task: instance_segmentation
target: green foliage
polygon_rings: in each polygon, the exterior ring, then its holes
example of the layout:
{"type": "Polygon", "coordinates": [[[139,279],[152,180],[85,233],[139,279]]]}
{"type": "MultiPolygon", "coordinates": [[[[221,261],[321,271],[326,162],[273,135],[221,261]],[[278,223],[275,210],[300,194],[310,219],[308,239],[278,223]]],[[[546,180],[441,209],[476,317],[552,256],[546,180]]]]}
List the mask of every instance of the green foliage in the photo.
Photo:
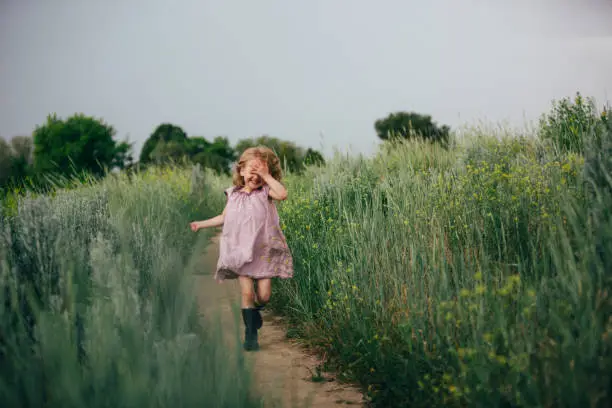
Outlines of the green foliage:
{"type": "Polygon", "coordinates": [[[227,138],[218,136],[211,143],[203,137],[190,137],[178,126],[166,123],[158,126],[153,133],[144,143],[140,157],[140,164],[145,165],[150,164],[163,165],[185,161],[198,164],[214,170],[218,173],[229,173],[231,165],[235,158],[235,154],[227,138]]]}
{"type": "Polygon", "coordinates": [[[321,153],[311,148],[308,148],[305,154],[303,162],[305,166],[321,166],[325,165],[325,160],[321,153]]]}
{"type": "Polygon", "coordinates": [[[177,162],[189,156],[188,147],[187,143],[183,141],[175,141],[173,140],[167,141],[160,140],[155,146],[154,150],[150,153],[150,160],[155,164],[159,165],[177,162]]]}
{"type": "Polygon", "coordinates": [[[216,326],[202,328],[195,299],[190,258],[200,254],[206,242],[187,232],[187,225],[192,219],[210,217],[223,202],[222,197],[209,193],[206,182],[208,176],[196,170],[192,173],[166,168],[130,175],[113,175],[72,190],[61,190],[19,198],[11,214],[0,217],[0,406],[91,407],[154,407],[177,406],[254,407],[260,405],[251,398],[249,376],[244,360],[232,356],[240,347],[237,337],[232,348],[216,326]]]}
{"type": "Polygon", "coordinates": [[[190,156],[193,163],[199,163],[204,167],[212,169],[219,173],[229,174],[231,169],[231,165],[236,158],[236,154],[227,137],[217,136],[212,143],[208,143],[203,137],[194,138],[190,138],[191,142],[190,149],[190,156]]]}
{"type": "MultiPolygon", "coordinates": [[[[154,152],[160,142],[164,142],[164,145],[170,143],[170,150],[177,150],[176,146],[180,146],[179,149],[183,146],[187,139],[187,134],[178,126],[168,123],[163,123],[159,125],[145,142],[141,150],[139,162],[145,164],[159,159],[160,155],[154,156],[154,152]]],[[[165,150],[165,145],[160,148],[165,150]]],[[[182,151],[180,152],[184,154],[186,152],[182,151]]]]}
{"type": "Polygon", "coordinates": [[[289,316],[296,333],[327,356],[327,365],[338,370],[339,377],[359,381],[374,406],[584,406],[605,407],[612,401],[609,388],[612,365],[611,284],[612,194],[610,154],[612,135],[603,135],[596,149],[589,147],[585,159],[579,154],[551,152],[534,140],[485,138],[463,145],[454,153],[423,142],[405,142],[383,147],[379,155],[373,159],[337,157],[320,170],[308,174],[315,181],[293,176],[286,181],[292,198],[278,207],[283,227],[294,256],[296,271],[294,279],[277,283],[272,307],[289,316]]]}
{"type": "Polygon", "coordinates": [[[539,133],[541,139],[549,141],[558,149],[562,151],[584,152],[585,143],[591,142],[598,143],[602,135],[609,123],[607,119],[609,115],[609,109],[605,109],[599,113],[592,98],[585,98],[578,92],[573,99],[568,98],[564,98],[559,101],[553,101],[553,105],[551,111],[541,117],[539,133]]]}
{"type": "Polygon", "coordinates": [[[424,115],[413,112],[395,112],[382,119],[377,120],[374,125],[376,131],[379,138],[384,141],[397,138],[406,139],[421,139],[427,141],[439,143],[445,146],[449,143],[450,128],[446,125],[438,126],[432,119],[430,115],[424,115]]]}
{"type": "Polygon", "coordinates": [[[126,142],[118,142],[113,139],[115,132],[114,128],[98,119],[81,114],[77,114],[63,120],[54,115],[48,116],[46,123],[36,128],[33,134],[34,146],[34,168],[37,173],[55,173],[66,175],[75,172],[84,172],[99,176],[105,173],[106,169],[122,168],[126,165],[129,158],[130,145],[126,142]]]}
{"type": "Polygon", "coordinates": [[[257,138],[242,139],[236,144],[235,149],[238,155],[248,148],[262,145],[272,149],[279,157],[282,166],[290,172],[298,173],[302,173],[305,165],[311,164],[315,165],[319,165],[324,162],[323,156],[318,152],[312,149],[305,150],[304,148],[297,146],[294,142],[286,141],[270,136],[265,135],[257,138]]]}
{"type": "Polygon", "coordinates": [[[22,184],[25,179],[32,175],[33,145],[32,138],[25,136],[15,136],[8,143],[4,139],[0,139],[0,189],[9,186],[22,184]]]}

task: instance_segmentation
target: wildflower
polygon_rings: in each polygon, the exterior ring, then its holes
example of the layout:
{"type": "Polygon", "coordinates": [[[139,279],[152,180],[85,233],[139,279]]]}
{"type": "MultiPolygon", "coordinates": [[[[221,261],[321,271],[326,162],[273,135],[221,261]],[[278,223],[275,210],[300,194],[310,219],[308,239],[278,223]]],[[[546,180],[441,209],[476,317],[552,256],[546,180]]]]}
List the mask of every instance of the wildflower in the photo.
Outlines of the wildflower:
{"type": "Polygon", "coordinates": [[[514,285],[519,284],[521,280],[520,275],[516,274],[514,275],[513,275],[508,278],[508,282],[512,285],[514,285]]]}
{"type": "Polygon", "coordinates": [[[500,355],[496,356],[496,359],[500,365],[505,365],[507,361],[505,357],[503,356],[498,356],[500,355]]]}

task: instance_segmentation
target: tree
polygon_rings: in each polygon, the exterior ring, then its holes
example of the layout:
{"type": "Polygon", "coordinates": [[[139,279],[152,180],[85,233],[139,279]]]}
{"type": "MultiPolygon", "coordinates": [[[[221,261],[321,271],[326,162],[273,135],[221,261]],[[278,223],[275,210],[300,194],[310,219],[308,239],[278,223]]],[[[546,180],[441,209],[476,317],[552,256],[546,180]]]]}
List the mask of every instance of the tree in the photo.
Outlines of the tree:
{"type": "Polygon", "coordinates": [[[81,114],[76,114],[63,121],[55,115],[48,116],[45,124],[36,128],[33,134],[34,150],[34,170],[39,173],[50,172],[55,172],[66,175],[75,171],[79,172],[84,171],[98,176],[103,174],[106,169],[110,170],[116,167],[123,168],[130,156],[131,145],[127,141],[119,142],[114,140],[115,131],[113,127],[107,124],[103,120],[81,114]]]}
{"type": "Polygon", "coordinates": [[[304,164],[307,165],[318,166],[322,166],[326,163],[321,153],[317,151],[310,148],[308,148],[305,155],[304,160],[304,164]]]}
{"type": "Polygon", "coordinates": [[[168,141],[161,140],[156,143],[154,150],[149,154],[149,163],[152,162],[158,164],[165,164],[171,162],[177,162],[189,157],[189,154],[187,144],[184,142],[172,140],[168,141]]]}
{"type": "Polygon", "coordinates": [[[413,112],[401,111],[389,114],[386,118],[377,120],[374,125],[376,131],[379,138],[384,141],[397,138],[404,139],[421,139],[433,142],[437,142],[447,146],[449,139],[450,129],[447,125],[438,126],[432,119],[430,115],[424,115],[413,112]]]}
{"type": "Polygon", "coordinates": [[[10,171],[10,178],[13,183],[19,183],[26,179],[32,172],[34,146],[32,137],[26,136],[14,136],[10,142],[11,156],[10,171]]]}
{"type": "Polygon", "coordinates": [[[11,184],[21,184],[28,176],[32,175],[33,153],[34,150],[32,137],[27,136],[15,136],[9,141],[0,138],[0,186],[11,184]]]}
{"type": "MultiPolygon", "coordinates": [[[[153,132],[143,145],[140,155],[140,163],[146,164],[154,160],[152,154],[156,148],[157,144],[161,142],[170,143],[168,142],[173,142],[174,150],[178,144],[187,144],[187,135],[181,127],[168,123],[162,123],[153,132]]],[[[159,161],[159,156],[156,157],[159,161]]]]}
{"type": "Polygon", "coordinates": [[[191,160],[196,163],[200,163],[202,166],[210,168],[220,173],[228,174],[231,170],[231,164],[236,158],[236,153],[229,141],[226,137],[218,136],[210,144],[204,137],[198,137],[190,138],[191,152],[191,160]]]}
{"type": "Polygon", "coordinates": [[[284,141],[277,138],[266,135],[260,137],[240,140],[234,149],[240,154],[249,147],[253,147],[261,145],[271,148],[278,155],[282,165],[286,167],[289,171],[298,173],[303,170],[304,165],[309,164],[314,164],[317,158],[323,159],[322,155],[317,151],[310,149],[306,150],[289,141],[284,141]],[[306,163],[307,156],[313,163],[306,163]]]}
{"type": "Polygon", "coordinates": [[[0,137],[0,187],[5,185],[8,181],[11,175],[12,157],[11,147],[8,142],[4,139],[0,137]]]}
{"type": "Polygon", "coordinates": [[[32,137],[28,136],[14,136],[10,141],[10,148],[11,148],[13,157],[23,161],[27,166],[31,166],[33,163],[34,145],[32,137]]]}

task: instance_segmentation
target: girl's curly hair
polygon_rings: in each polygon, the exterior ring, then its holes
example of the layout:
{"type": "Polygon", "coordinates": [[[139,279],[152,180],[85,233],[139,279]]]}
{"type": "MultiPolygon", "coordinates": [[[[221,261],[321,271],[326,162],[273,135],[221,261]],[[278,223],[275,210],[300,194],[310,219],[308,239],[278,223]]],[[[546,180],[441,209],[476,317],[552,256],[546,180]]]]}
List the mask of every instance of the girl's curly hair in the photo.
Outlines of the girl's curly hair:
{"type": "Polygon", "coordinates": [[[280,165],[280,161],[277,155],[270,148],[263,146],[259,146],[255,147],[247,148],[241,155],[237,163],[234,167],[233,176],[233,182],[234,186],[243,187],[244,185],[244,180],[240,173],[248,161],[255,159],[259,159],[267,163],[270,174],[273,178],[280,182],[282,178],[282,171],[280,165]]]}

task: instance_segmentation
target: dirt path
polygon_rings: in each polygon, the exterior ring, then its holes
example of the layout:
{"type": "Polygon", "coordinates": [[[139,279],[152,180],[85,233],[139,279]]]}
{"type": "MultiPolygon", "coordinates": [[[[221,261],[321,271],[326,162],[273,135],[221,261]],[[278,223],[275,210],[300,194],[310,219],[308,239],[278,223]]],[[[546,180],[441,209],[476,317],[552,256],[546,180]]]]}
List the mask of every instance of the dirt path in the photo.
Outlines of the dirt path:
{"type": "MultiPolygon", "coordinates": [[[[298,345],[287,340],[283,329],[278,323],[279,318],[264,312],[264,324],[259,334],[260,351],[252,353],[244,353],[249,361],[253,364],[256,390],[264,399],[264,407],[272,406],[274,399],[282,401],[282,407],[303,407],[307,406],[320,408],[346,406],[362,406],[362,394],[354,388],[335,382],[325,375],[329,380],[316,382],[312,379],[319,361],[315,357],[308,354],[298,345]]],[[[236,328],[235,312],[239,309],[239,287],[237,281],[228,281],[218,285],[212,278],[218,255],[218,240],[215,236],[211,241],[202,260],[201,275],[196,275],[196,280],[200,312],[204,318],[216,319],[219,315],[222,321],[222,326],[229,342],[235,341],[237,328],[242,337],[244,329],[241,318],[236,328]]]]}

